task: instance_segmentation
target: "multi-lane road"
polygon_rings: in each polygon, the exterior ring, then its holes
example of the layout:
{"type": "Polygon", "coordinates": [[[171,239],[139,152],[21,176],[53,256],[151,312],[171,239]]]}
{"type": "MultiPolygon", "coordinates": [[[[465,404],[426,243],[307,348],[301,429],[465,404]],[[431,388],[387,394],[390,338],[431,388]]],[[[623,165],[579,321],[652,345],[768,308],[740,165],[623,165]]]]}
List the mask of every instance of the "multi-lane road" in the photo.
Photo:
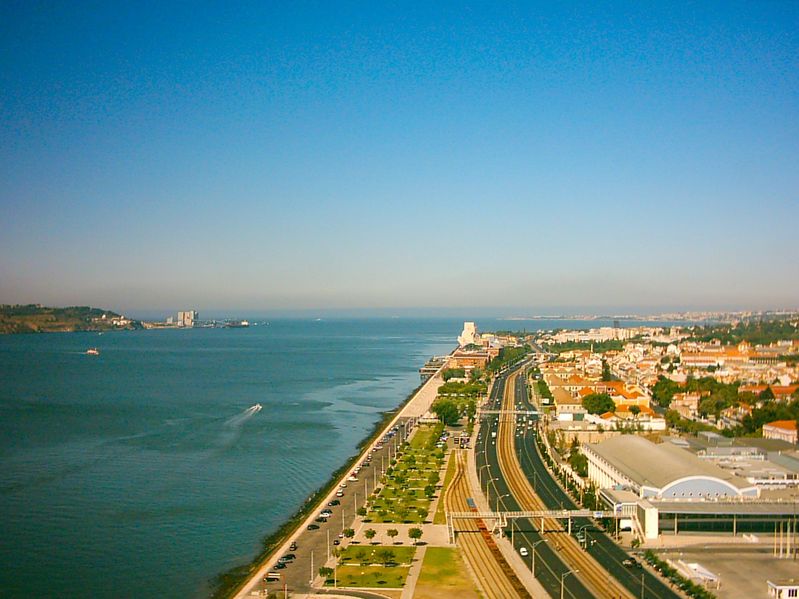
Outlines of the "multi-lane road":
{"type": "MultiPolygon", "coordinates": [[[[587,518],[574,518],[571,531],[582,534],[585,542],[580,543],[555,521],[545,522],[546,531],[542,538],[537,524],[526,520],[514,523],[513,541],[517,552],[523,547],[529,552],[536,546],[536,578],[552,596],[561,596],[577,598],[590,596],[619,597],[675,598],[679,596],[654,575],[642,568],[625,566],[623,562],[631,557],[587,518]],[[566,574],[576,569],[580,571],[575,574],[566,574]]],[[[517,416],[485,416],[476,448],[478,469],[492,507],[496,504],[507,510],[554,509],[576,509],[576,505],[552,477],[543,462],[535,443],[536,427],[516,422],[517,416]]],[[[515,371],[500,376],[496,381],[489,399],[489,408],[535,410],[529,401],[524,377],[515,371]]]]}
{"type": "MultiPolygon", "coordinates": [[[[593,596],[586,586],[574,575],[569,575],[571,568],[562,560],[556,546],[546,535],[542,536],[536,527],[528,520],[513,521],[512,539],[514,548],[518,552],[523,546],[527,551],[531,569],[535,568],[535,577],[551,597],[559,597],[562,587],[566,598],[579,599],[593,596]]],[[[520,511],[524,509],[514,494],[500,467],[497,447],[499,422],[499,417],[492,415],[483,419],[475,448],[477,467],[483,489],[488,491],[487,498],[491,507],[499,507],[508,511],[520,511]]],[[[505,390],[507,375],[502,375],[494,382],[488,407],[492,409],[500,409],[505,390]]]]}

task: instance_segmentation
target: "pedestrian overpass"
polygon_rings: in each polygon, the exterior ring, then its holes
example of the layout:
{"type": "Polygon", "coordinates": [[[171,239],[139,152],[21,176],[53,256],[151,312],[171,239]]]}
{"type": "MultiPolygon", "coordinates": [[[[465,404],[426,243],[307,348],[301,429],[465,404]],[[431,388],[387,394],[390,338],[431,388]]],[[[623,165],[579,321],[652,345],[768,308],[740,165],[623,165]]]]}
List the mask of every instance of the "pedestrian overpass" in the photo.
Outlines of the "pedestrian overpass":
{"type": "Polygon", "coordinates": [[[540,526],[539,531],[544,531],[544,519],[567,520],[567,532],[571,535],[572,527],[572,519],[577,518],[592,518],[596,519],[607,518],[620,518],[622,514],[612,511],[608,511],[581,509],[568,510],[557,510],[507,511],[446,511],[446,517],[449,542],[455,544],[455,530],[454,526],[455,520],[463,520],[467,519],[488,521],[493,522],[492,533],[497,533],[508,526],[508,520],[524,519],[533,520],[540,519],[540,526]]]}

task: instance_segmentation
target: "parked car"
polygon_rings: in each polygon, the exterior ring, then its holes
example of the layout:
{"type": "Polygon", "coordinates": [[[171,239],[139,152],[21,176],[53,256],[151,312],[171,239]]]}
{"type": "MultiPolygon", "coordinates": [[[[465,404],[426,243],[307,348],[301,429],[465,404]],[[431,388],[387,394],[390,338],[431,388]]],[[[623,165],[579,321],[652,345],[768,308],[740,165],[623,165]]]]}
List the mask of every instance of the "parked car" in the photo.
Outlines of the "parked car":
{"type": "Polygon", "coordinates": [[[527,557],[529,554],[528,549],[525,547],[521,547],[519,550],[520,555],[523,557],[527,557]]]}
{"type": "Polygon", "coordinates": [[[310,524],[307,526],[307,530],[317,530],[320,528],[319,525],[315,524],[310,524]]]}
{"type": "Polygon", "coordinates": [[[328,506],[336,506],[340,505],[340,501],[338,500],[333,500],[328,503],[328,506]]]}
{"type": "Polygon", "coordinates": [[[289,547],[290,551],[296,551],[298,546],[297,547],[297,543],[293,541],[290,545],[289,547]]]}

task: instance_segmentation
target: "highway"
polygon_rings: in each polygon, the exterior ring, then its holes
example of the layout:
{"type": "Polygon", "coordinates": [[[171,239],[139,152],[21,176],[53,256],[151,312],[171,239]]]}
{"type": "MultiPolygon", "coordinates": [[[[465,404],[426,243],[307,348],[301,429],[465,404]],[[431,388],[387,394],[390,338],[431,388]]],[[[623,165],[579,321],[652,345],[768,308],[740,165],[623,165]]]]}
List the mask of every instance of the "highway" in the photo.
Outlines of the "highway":
{"type": "MultiPolygon", "coordinates": [[[[634,598],[631,594],[615,580],[609,578],[607,573],[599,563],[583,549],[575,537],[568,534],[561,521],[554,519],[543,519],[543,526],[550,538],[550,543],[554,542],[565,562],[574,569],[579,571],[579,577],[594,597],[605,599],[613,599],[617,597],[634,598]]],[[[530,427],[523,424],[523,429],[518,434],[514,416],[504,413],[499,419],[498,431],[496,447],[502,475],[514,497],[524,510],[543,510],[547,507],[534,491],[521,466],[517,452],[518,448],[516,441],[530,427]]],[[[520,376],[515,372],[508,375],[501,405],[503,410],[513,410],[519,389],[515,382],[520,376]]]]}
{"type": "MultiPolygon", "coordinates": [[[[587,552],[614,578],[634,596],[655,599],[675,599],[681,597],[655,575],[643,568],[627,568],[622,562],[630,556],[606,534],[597,528],[594,522],[587,518],[575,518],[572,523],[573,533],[582,529],[586,532],[588,543],[587,552]]],[[[525,428],[523,432],[516,437],[516,447],[520,462],[527,479],[535,481],[535,491],[545,506],[550,509],[576,509],[575,503],[552,477],[546,468],[535,442],[536,428],[525,428]]],[[[536,409],[529,401],[526,383],[522,375],[515,379],[514,398],[516,405],[525,409],[536,409]]]]}
{"type": "MultiPolygon", "coordinates": [[[[512,597],[530,598],[529,594],[500,553],[493,539],[482,521],[470,520],[456,520],[454,524],[456,533],[456,540],[462,551],[464,558],[477,578],[483,594],[490,599],[508,599],[512,597]]],[[[447,511],[470,511],[467,500],[471,495],[467,479],[465,450],[455,449],[453,457],[456,461],[456,468],[454,476],[444,498],[447,511]]]]}
{"type": "MultiPolygon", "coordinates": [[[[572,569],[565,564],[552,541],[545,542],[532,522],[528,520],[520,520],[513,524],[512,542],[517,552],[522,546],[528,550],[531,570],[535,559],[535,577],[551,597],[561,597],[561,586],[564,598],[581,599],[593,596],[590,590],[574,575],[566,574],[572,569]]],[[[499,419],[496,415],[483,418],[475,449],[477,466],[484,492],[487,488],[490,508],[498,507],[511,511],[522,511],[522,507],[515,497],[511,494],[511,490],[500,469],[496,441],[490,433],[496,432],[499,419]]],[[[504,395],[507,375],[500,375],[494,383],[489,401],[489,408],[499,409],[501,400],[504,395]]]]}

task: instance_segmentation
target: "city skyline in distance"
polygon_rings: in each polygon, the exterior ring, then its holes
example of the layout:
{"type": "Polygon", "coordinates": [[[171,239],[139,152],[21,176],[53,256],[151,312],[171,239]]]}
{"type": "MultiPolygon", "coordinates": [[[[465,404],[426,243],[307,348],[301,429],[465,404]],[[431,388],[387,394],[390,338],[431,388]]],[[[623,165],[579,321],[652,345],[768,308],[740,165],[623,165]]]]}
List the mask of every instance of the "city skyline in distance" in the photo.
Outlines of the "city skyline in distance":
{"type": "Polygon", "coordinates": [[[777,2],[570,9],[539,4],[521,8],[442,5],[401,10],[382,7],[263,7],[232,10],[167,6],[157,14],[135,9],[3,5],[0,17],[0,302],[98,306],[130,312],[198,307],[201,312],[469,313],[515,315],[797,308],[799,289],[794,230],[799,219],[799,68],[799,6],[777,2]]]}

